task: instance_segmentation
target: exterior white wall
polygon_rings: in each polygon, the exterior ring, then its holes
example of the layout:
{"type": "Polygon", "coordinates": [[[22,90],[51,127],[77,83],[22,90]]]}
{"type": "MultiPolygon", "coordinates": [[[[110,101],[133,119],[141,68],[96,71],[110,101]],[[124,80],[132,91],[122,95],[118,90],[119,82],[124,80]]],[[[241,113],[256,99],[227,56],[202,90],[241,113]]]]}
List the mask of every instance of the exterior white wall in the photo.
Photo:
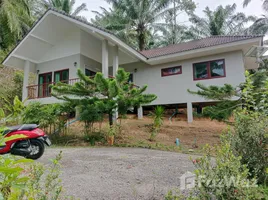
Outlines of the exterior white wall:
{"type": "MultiPolygon", "coordinates": [[[[74,55],[58,59],[42,63],[38,64],[37,63],[36,70],[39,70],[39,74],[48,73],[48,72],[52,72],[53,82],[54,80],[54,72],[59,70],[68,69],[69,69],[69,79],[77,78],[77,69],[79,65],[80,67],[80,54],[75,54],[77,55],[74,55]],[[77,62],[77,67],[74,66],[74,63],[77,62]]],[[[36,84],[38,84],[38,78],[36,81],[36,84]]]]}
{"type": "Polygon", "coordinates": [[[96,72],[100,72],[102,71],[102,67],[101,63],[98,62],[83,55],[80,55],[80,69],[84,72],[85,72],[85,68],[86,68],[92,71],[96,72]]]}
{"type": "MultiPolygon", "coordinates": [[[[245,81],[244,72],[245,71],[244,66],[242,51],[236,51],[222,54],[204,57],[181,61],[153,66],[140,62],[123,65],[119,67],[124,67],[126,71],[133,73],[134,83],[139,86],[148,85],[147,93],[157,94],[158,98],[151,105],[171,104],[175,104],[191,102],[205,102],[208,101],[198,96],[192,95],[187,92],[187,89],[196,91],[198,89],[195,85],[199,82],[207,86],[214,85],[222,86],[226,83],[236,86],[245,81]],[[206,80],[193,81],[193,63],[208,61],[218,59],[225,59],[225,63],[226,77],[206,80]],[[175,66],[182,66],[182,74],[170,76],[161,77],[161,68],[174,67],[175,66]],[[136,68],[138,70],[134,72],[136,68]]],[[[87,68],[93,71],[101,71],[101,63],[100,63],[80,54],[70,56],[39,64],[36,66],[36,70],[39,70],[39,74],[48,72],[52,72],[63,69],[69,68],[70,75],[70,79],[77,78],[76,70],[80,67],[84,73],[86,67],[87,68]],[[77,62],[77,67],[74,67],[74,62],[77,62]]],[[[53,97],[48,98],[38,99],[43,103],[52,103],[59,102],[53,97]]],[[[110,74],[112,74],[112,67],[109,68],[110,74]]],[[[54,78],[54,72],[53,74],[53,80],[54,78]]]]}
{"type": "Polygon", "coordinates": [[[198,96],[193,95],[188,93],[187,90],[188,89],[195,91],[197,90],[196,84],[199,82],[207,86],[212,85],[222,86],[226,83],[236,86],[245,81],[244,73],[245,69],[244,70],[243,56],[241,51],[233,52],[210,56],[175,62],[159,65],[153,66],[147,65],[144,63],[135,63],[127,65],[119,66],[125,68],[125,70],[129,72],[133,72],[136,67],[137,71],[134,75],[134,83],[139,86],[148,85],[147,93],[155,94],[158,98],[151,105],[172,104],[184,103],[191,102],[205,102],[208,101],[198,96]],[[217,60],[218,59],[225,59],[225,63],[226,77],[221,78],[193,81],[193,63],[195,63],[213,60],[217,60]],[[161,68],[175,67],[173,66],[182,66],[182,74],[176,75],[171,76],[161,77],[161,68]]]}
{"type": "Polygon", "coordinates": [[[41,60],[45,62],[46,61],[54,60],[58,58],[62,58],[80,53],[80,31],[77,27],[77,29],[73,28],[71,32],[66,33],[66,35],[63,35],[64,38],[52,47],[41,59],[41,60]]]}

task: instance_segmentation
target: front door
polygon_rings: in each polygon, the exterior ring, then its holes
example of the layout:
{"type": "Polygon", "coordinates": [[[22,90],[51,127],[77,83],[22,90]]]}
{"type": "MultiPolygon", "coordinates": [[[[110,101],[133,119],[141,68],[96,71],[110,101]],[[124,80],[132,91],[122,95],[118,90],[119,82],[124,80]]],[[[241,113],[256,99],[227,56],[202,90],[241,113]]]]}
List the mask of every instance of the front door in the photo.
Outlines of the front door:
{"type": "Polygon", "coordinates": [[[51,90],[49,86],[52,82],[52,72],[48,72],[50,73],[40,74],[39,76],[39,80],[38,97],[40,98],[49,97],[51,93],[51,90]]]}

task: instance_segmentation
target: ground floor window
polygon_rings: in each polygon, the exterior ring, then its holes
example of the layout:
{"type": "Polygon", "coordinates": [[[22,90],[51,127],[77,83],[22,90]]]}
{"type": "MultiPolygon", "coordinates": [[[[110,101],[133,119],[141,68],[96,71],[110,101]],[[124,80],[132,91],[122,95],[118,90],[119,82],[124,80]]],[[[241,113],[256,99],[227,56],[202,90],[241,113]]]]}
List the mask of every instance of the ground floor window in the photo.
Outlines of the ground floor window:
{"type": "Polygon", "coordinates": [[[128,83],[133,83],[134,82],[134,78],[133,73],[130,73],[128,81],[128,83]]]}
{"type": "Polygon", "coordinates": [[[220,60],[210,61],[199,63],[197,63],[193,64],[193,68],[194,80],[210,79],[215,78],[225,77],[226,76],[225,65],[225,60],[223,59],[220,60]]]}
{"type": "Polygon", "coordinates": [[[85,69],[85,75],[91,77],[95,76],[96,74],[97,73],[93,71],[88,69],[85,69]]]}
{"type": "Polygon", "coordinates": [[[55,83],[59,82],[63,82],[68,83],[69,77],[69,69],[64,69],[66,70],[62,70],[54,72],[54,81],[55,83]]]}

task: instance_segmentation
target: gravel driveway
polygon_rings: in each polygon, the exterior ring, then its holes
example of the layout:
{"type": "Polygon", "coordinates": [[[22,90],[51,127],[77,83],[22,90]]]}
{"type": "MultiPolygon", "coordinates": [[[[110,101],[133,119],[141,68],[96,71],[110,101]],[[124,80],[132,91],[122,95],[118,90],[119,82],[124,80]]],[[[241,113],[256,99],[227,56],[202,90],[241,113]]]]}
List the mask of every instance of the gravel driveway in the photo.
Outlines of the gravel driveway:
{"type": "Polygon", "coordinates": [[[54,158],[61,150],[63,151],[62,168],[62,181],[67,194],[84,200],[133,200],[140,199],[144,200],[163,199],[167,191],[171,189],[178,188],[180,182],[179,177],[187,171],[193,171],[194,167],[189,159],[189,155],[177,153],[135,148],[48,148],[44,155],[39,161],[43,163],[49,163],[49,159],[54,158]]]}

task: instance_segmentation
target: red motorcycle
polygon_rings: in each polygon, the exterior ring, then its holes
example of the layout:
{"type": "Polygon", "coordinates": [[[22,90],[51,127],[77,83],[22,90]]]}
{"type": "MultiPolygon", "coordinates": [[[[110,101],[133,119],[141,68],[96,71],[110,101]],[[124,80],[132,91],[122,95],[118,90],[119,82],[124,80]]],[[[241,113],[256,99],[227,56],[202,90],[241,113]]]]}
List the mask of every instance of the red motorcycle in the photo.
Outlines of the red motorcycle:
{"type": "Polygon", "coordinates": [[[0,146],[0,154],[4,154],[9,153],[16,155],[22,156],[27,158],[35,160],[39,158],[43,155],[45,149],[45,145],[50,146],[51,142],[48,137],[43,130],[39,129],[37,124],[25,124],[23,125],[9,127],[2,133],[4,136],[5,146],[1,146],[1,143],[0,146]]]}

